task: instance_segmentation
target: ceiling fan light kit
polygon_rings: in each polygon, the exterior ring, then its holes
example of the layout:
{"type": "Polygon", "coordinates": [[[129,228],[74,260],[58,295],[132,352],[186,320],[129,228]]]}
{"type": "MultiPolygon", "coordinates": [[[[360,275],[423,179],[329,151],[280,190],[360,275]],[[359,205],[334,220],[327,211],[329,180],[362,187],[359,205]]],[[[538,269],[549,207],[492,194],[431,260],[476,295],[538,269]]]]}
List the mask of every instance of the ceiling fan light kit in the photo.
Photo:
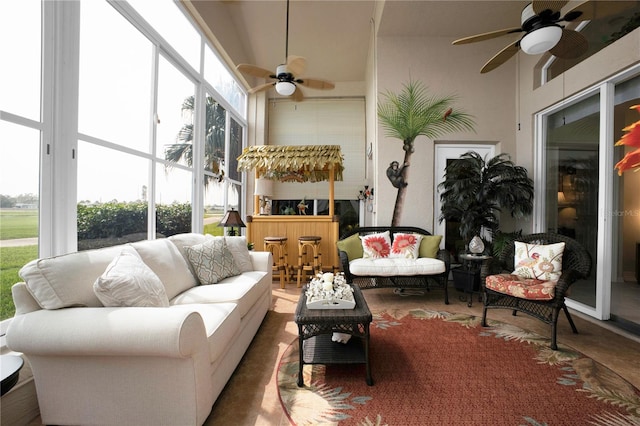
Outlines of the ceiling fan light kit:
{"type": "Polygon", "coordinates": [[[521,39],[520,46],[524,53],[531,55],[535,55],[543,53],[554,47],[560,40],[562,36],[562,27],[553,24],[552,26],[544,27],[528,33],[521,39]]]}
{"type": "Polygon", "coordinates": [[[283,96],[288,96],[292,95],[295,91],[296,90],[296,86],[292,82],[286,81],[280,81],[276,83],[275,88],[278,94],[282,95],[283,96]]]}

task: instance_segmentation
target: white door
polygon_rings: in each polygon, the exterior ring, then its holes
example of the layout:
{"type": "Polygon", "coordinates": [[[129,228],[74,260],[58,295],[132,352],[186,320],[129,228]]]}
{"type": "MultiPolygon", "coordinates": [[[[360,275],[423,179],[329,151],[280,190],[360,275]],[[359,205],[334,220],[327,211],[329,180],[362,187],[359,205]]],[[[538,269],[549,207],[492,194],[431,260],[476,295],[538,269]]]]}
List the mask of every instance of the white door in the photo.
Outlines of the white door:
{"type": "Polygon", "coordinates": [[[434,222],[433,231],[434,235],[442,235],[443,237],[440,248],[445,248],[447,234],[445,221],[440,222],[439,219],[441,209],[440,192],[437,186],[444,181],[444,174],[448,161],[457,159],[463,154],[473,150],[485,158],[492,158],[495,154],[495,145],[485,144],[447,143],[435,143],[435,149],[434,181],[436,186],[436,191],[434,191],[434,222]]]}

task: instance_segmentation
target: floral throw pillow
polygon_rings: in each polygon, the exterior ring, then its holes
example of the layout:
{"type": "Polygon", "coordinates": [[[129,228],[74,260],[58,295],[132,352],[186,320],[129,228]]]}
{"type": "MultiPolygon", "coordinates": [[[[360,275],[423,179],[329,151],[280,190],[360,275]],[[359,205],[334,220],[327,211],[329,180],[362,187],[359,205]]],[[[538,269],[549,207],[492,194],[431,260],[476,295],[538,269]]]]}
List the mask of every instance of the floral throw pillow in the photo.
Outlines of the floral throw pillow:
{"type": "Polygon", "coordinates": [[[421,242],[423,236],[419,234],[405,233],[395,233],[393,239],[390,257],[395,258],[400,258],[415,259],[419,257],[419,253],[421,242]]]}
{"type": "Polygon", "coordinates": [[[361,236],[363,252],[363,258],[388,258],[391,252],[391,243],[389,231],[385,231],[384,233],[368,234],[370,235],[361,236]]]}
{"type": "Polygon", "coordinates": [[[513,274],[525,278],[531,278],[546,281],[558,281],[562,273],[562,257],[565,246],[564,242],[547,245],[537,244],[531,244],[515,241],[515,247],[514,270],[513,274]]]}

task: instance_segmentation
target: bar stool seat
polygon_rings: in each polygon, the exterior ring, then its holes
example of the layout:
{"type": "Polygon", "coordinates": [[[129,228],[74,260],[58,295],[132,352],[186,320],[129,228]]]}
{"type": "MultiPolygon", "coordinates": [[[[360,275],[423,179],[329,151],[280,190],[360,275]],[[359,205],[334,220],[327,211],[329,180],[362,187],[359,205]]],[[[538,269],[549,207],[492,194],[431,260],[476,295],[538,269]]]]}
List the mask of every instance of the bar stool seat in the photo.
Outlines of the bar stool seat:
{"type": "Polygon", "coordinates": [[[320,249],[320,245],[321,237],[317,236],[300,236],[298,239],[298,244],[297,287],[301,287],[301,280],[306,278],[307,273],[314,275],[322,271],[322,265],[320,249]]]}
{"type": "Polygon", "coordinates": [[[285,284],[289,281],[290,272],[289,267],[287,245],[287,237],[277,236],[268,236],[264,238],[264,251],[271,251],[273,258],[273,272],[279,276],[280,286],[283,290],[285,288],[285,284]]]}

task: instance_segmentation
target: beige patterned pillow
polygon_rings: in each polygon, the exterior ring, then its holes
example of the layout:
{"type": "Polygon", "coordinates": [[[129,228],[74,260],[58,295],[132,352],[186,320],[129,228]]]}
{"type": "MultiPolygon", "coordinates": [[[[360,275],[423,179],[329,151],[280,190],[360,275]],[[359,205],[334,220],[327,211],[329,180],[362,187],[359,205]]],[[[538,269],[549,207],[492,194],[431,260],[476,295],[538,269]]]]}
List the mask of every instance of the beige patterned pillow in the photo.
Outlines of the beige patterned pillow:
{"type": "Polygon", "coordinates": [[[218,283],[221,279],[241,274],[236,265],[232,254],[227,247],[224,237],[207,238],[203,243],[186,248],[187,256],[200,281],[204,285],[218,283]]]}
{"type": "Polygon", "coordinates": [[[546,245],[538,244],[532,244],[516,241],[515,246],[514,270],[513,274],[525,278],[529,278],[547,281],[558,281],[562,273],[562,258],[565,246],[564,242],[546,245]]]}
{"type": "Polygon", "coordinates": [[[93,284],[94,293],[104,306],[111,307],[169,307],[169,301],[163,284],[159,278],[141,259],[137,254],[123,250],[107,267],[105,271],[93,284]]]}

